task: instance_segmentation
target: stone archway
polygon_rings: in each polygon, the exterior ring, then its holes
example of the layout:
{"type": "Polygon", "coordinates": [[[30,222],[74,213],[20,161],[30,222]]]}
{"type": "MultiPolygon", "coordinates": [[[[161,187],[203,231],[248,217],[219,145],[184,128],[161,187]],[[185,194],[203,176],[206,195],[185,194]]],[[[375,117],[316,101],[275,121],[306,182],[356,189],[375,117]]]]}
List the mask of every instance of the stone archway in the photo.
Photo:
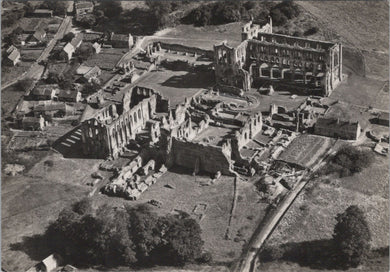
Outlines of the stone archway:
{"type": "Polygon", "coordinates": [[[270,76],[270,68],[268,64],[264,63],[260,65],[260,77],[264,77],[269,78],[270,76]]]}

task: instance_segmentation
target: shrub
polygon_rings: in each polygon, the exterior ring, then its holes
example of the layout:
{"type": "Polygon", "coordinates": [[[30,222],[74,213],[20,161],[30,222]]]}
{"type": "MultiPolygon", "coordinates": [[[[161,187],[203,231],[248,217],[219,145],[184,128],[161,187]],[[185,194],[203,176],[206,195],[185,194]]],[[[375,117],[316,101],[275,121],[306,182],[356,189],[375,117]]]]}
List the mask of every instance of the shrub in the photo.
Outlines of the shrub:
{"type": "Polygon", "coordinates": [[[204,264],[208,264],[212,262],[213,258],[211,253],[209,252],[204,252],[201,256],[197,261],[200,263],[204,264]]]}
{"type": "Polygon", "coordinates": [[[72,32],[67,32],[69,33],[65,34],[62,40],[65,42],[70,42],[75,36],[76,35],[72,32]]]}
{"type": "Polygon", "coordinates": [[[340,263],[347,268],[350,267],[356,267],[366,258],[368,253],[369,253],[371,236],[367,221],[363,212],[359,207],[353,205],[347,208],[345,212],[337,215],[336,217],[337,223],[335,226],[333,236],[338,253],[340,263]]]}
{"type": "Polygon", "coordinates": [[[316,34],[319,30],[319,28],[315,26],[313,27],[312,27],[305,31],[304,34],[306,36],[308,36],[316,34]]]}
{"type": "Polygon", "coordinates": [[[273,24],[277,26],[284,25],[287,21],[287,17],[278,9],[273,9],[272,11],[271,9],[270,15],[272,18],[273,24]]]}

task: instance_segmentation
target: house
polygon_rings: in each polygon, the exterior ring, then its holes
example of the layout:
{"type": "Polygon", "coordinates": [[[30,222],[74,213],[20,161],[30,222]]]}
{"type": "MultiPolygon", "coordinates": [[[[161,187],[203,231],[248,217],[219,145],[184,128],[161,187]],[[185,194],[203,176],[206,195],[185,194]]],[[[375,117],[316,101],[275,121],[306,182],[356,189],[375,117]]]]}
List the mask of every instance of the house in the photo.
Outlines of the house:
{"type": "Polygon", "coordinates": [[[42,260],[38,265],[37,263],[36,268],[39,270],[37,271],[47,272],[51,272],[56,271],[59,266],[61,265],[62,259],[57,254],[53,254],[42,260]]]}
{"type": "Polygon", "coordinates": [[[42,116],[36,117],[30,117],[24,116],[21,120],[20,127],[24,130],[42,130],[45,126],[45,121],[43,117],[42,116]]]}
{"type": "Polygon", "coordinates": [[[74,48],[74,49],[78,48],[81,44],[83,40],[83,34],[81,33],[77,33],[73,39],[72,39],[70,43],[74,48]]]}
{"type": "Polygon", "coordinates": [[[380,112],[377,116],[375,121],[376,121],[377,124],[385,126],[389,126],[389,113],[385,112],[380,112]]]}
{"type": "Polygon", "coordinates": [[[83,75],[83,77],[87,82],[91,82],[93,79],[97,79],[97,77],[101,74],[101,70],[98,66],[94,66],[93,68],[88,71],[88,72],[83,75]]]}
{"type": "Polygon", "coordinates": [[[102,32],[83,32],[83,41],[85,42],[89,42],[93,43],[94,42],[101,41],[103,39],[104,33],[102,32]]]}
{"type": "Polygon", "coordinates": [[[15,46],[11,45],[6,51],[7,56],[4,60],[4,64],[10,66],[15,66],[20,60],[20,53],[18,49],[15,46]]]}
{"type": "Polygon", "coordinates": [[[65,59],[69,61],[72,57],[74,52],[75,52],[75,48],[73,47],[71,43],[67,43],[64,47],[60,53],[60,57],[61,59],[65,59]]]}
{"type": "Polygon", "coordinates": [[[36,17],[43,18],[48,17],[52,17],[53,15],[53,11],[48,9],[38,9],[34,10],[31,14],[31,16],[36,17]]]}
{"type": "Polygon", "coordinates": [[[56,84],[48,84],[44,85],[40,85],[35,87],[30,93],[31,98],[35,100],[49,100],[53,99],[55,95],[58,88],[58,85],[56,84]]]}
{"type": "Polygon", "coordinates": [[[94,50],[95,54],[99,54],[101,50],[101,44],[100,44],[96,42],[92,45],[92,46],[94,50]]]}
{"type": "Polygon", "coordinates": [[[339,119],[329,118],[318,118],[318,119],[314,127],[314,134],[330,137],[343,139],[348,140],[356,140],[360,137],[361,129],[359,122],[343,121],[339,119]]]}
{"type": "Polygon", "coordinates": [[[77,268],[71,265],[68,264],[62,268],[61,272],[76,272],[77,270],[77,268]]]}
{"type": "Polygon", "coordinates": [[[56,33],[59,28],[60,24],[49,24],[47,28],[47,31],[51,33],[56,33]]]}
{"type": "Polygon", "coordinates": [[[41,43],[45,40],[46,34],[47,33],[43,30],[36,30],[26,41],[26,43],[30,45],[36,45],[41,43]]]}
{"type": "Polygon", "coordinates": [[[76,17],[80,16],[81,15],[85,15],[93,12],[94,6],[92,2],[90,1],[78,1],[80,2],[75,2],[74,7],[76,17]]]}
{"type": "Polygon", "coordinates": [[[58,95],[58,99],[59,101],[68,102],[79,102],[81,99],[81,94],[79,91],[75,90],[61,90],[58,95]]]}
{"type": "Polygon", "coordinates": [[[69,114],[71,114],[71,109],[70,111],[69,106],[64,103],[54,103],[52,104],[41,104],[34,106],[33,111],[34,116],[37,117],[41,116],[48,117],[55,117],[60,118],[65,116],[69,114]]]}
{"type": "Polygon", "coordinates": [[[112,47],[117,48],[131,48],[134,42],[131,34],[115,34],[113,31],[111,34],[110,40],[112,47]]]}

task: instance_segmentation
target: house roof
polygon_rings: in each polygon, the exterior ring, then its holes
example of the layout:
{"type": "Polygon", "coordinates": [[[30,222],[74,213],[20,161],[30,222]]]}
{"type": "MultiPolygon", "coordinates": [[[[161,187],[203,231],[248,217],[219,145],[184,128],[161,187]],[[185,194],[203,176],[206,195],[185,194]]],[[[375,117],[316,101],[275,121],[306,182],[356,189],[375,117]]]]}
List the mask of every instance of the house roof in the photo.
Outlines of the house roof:
{"type": "Polygon", "coordinates": [[[76,10],[77,9],[92,8],[94,7],[93,3],[88,1],[81,1],[83,2],[79,2],[75,3],[76,10]]]}
{"type": "Polygon", "coordinates": [[[96,42],[92,45],[94,47],[92,48],[98,49],[96,48],[101,48],[101,44],[100,44],[96,42]]]}
{"type": "Polygon", "coordinates": [[[58,267],[60,261],[58,256],[55,255],[53,254],[42,260],[42,262],[45,266],[46,267],[46,271],[52,271],[58,267]]]}
{"type": "Polygon", "coordinates": [[[70,44],[75,48],[77,47],[82,40],[83,38],[83,34],[81,33],[77,33],[73,39],[71,40],[70,44]]]}
{"type": "Polygon", "coordinates": [[[14,50],[18,50],[17,49],[14,45],[11,45],[6,51],[7,54],[9,54],[13,52],[14,50]]]}
{"type": "Polygon", "coordinates": [[[76,74],[80,75],[84,75],[94,67],[88,66],[82,64],[77,68],[76,73],[76,74]]]}
{"type": "Polygon", "coordinates": [[[78,94],[79,94],[79,92],[74,90],[61,90],[59,94],[58,95],[59,98],[63,98],[68,99],[66,98],[72,99],[76,99],[78,94]]]}
{"type": "Polygon", "coordinates": [[[8,55],[8,59],[13,60],[11,61],[15,61],[20,55],[19,51],[17,50],[13,50],[11,54],[8,55]]]}
{"type": "Polygon", "coordinates": [[[130,34],[118,34],[112,33],[111,37],[111,41],[128,41],[130,36],[130,34]]]}
{"type": "Polygon", "coordinates": [[[83,40],[86,41],[95,41],[101,38],[102,38],[103,34],[104,33],[96,32],[87,32],[83,33],[83,40]]]}
{"type": "Polygon", "coordinates": [[[331,130],[336,130],[345,131],[356,132],[357,128],[359,124],[358,122],[353,122],[332,118],[318,118],[317,123],[316,121],[315,127],[319,127],[324,128],[331,130]]]}
{"type": "Polygon", "coordinates": [[[93,68],[89,70],[85,75],[84,73],[84,78],[89,79],[95,76],[99,73],[101,72],[101,70],[98,66],[94,66],[93,68]]]}
{"type": "Polygon", "coordinates": [[[64,46],[63,51],[64,51],[69,54],[74,52],[75,49],[74,48],[71,43],[68,43],[64,46]]]}
{"type": "Polygon", "coordinates": [[[55,84],[49,84],[47,85],[41,85],[37,86],[32,90],[32,94],[34,95],[38,95],[51,96],[54,90],[55,89],[59,86],[55,84]]]}
{"type": "Polygon", "coordinates": [[[384,112],[380,112],[378,115],[378,119],[389,121],[389,113],[384,112]]]}
{"type": "Polygon", "coordinates": [[[42,112],[53,111],[57,111],[61,110],[62,111],[66,111],[67,109],[67,105],[64,103],[57,103],[53,104],[40,104],[36,105],[33,109],[34,112],[42,112]]]}
{"type": "Polygon", "coordinates": [[[25,124],[39,124],[41,119],[39,118],[41,117],[34,117],[24,116],[22,119],[22,123],[25,124]]]}
{"type": "Polygon", "coordinates": [[[52,14],[53,12],[52,10],[46,9],[37,9],[32,13],[44,14],[48,13],[52,14]]]}
{"type": "Polygon", "coordinates": [[[40,29],[40,30],[35,31],[33,35],[31,36],[40,41],[43,41],[45,34],[46,34],[44,30],[40,29]]]}

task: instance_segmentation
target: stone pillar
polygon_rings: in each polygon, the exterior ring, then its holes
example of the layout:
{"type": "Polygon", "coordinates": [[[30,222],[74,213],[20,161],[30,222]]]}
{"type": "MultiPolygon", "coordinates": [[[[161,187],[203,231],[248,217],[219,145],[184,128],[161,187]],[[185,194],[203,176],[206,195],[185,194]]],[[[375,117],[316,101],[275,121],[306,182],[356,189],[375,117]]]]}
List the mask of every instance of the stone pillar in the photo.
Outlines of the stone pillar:
{"type": "Polygon", "coordinates": [[[342,46],[343,45],[339,44],[339,77],[341,82],[342,78],[342,64],[343,66],[342,59],[343,59],[342,56],[342,46]]]}

